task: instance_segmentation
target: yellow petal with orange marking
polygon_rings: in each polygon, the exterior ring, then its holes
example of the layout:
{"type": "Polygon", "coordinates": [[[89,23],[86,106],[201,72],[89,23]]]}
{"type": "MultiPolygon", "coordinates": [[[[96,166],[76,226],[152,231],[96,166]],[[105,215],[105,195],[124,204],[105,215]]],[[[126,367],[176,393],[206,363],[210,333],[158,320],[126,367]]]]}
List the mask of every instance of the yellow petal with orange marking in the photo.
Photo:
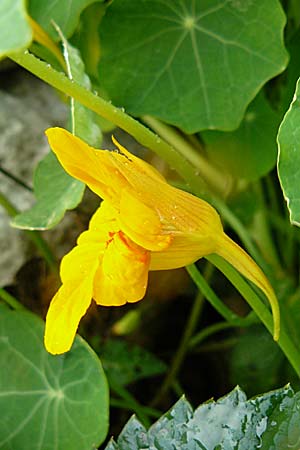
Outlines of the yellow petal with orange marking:
{"type": "Polygon", "coordinates": [[[98,304],[106,306],[117,306],[125,304],[127,302],[135,302],[140,300],[144,297],[148,281],[148,274],[150,259],[150,253],[133,242],[121,232],[114,235],[105,252],[103,258],[102,263],[95,276],[94,287],[94,299],[98,304]]]}

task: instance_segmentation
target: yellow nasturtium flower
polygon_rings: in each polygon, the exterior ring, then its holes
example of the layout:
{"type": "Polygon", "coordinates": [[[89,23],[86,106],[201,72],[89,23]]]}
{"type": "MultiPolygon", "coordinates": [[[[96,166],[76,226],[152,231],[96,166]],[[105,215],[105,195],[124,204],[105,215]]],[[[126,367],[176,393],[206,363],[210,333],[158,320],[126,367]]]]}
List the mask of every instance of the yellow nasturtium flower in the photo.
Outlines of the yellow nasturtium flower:
{"type": "Polygon", "coordinates": [[[147,286],[149,270],[160,270],[178,268],[190,264],[204,256],[215,253],[226,259],[246,277],[263,291],[270,301],[274,318],[274,336],[277,340],[279,333],[279,312],[277,300],[271,286],[263,273],[247,253],[243,250],[224,233],[218,213],[206,202],[190,194],[173,187],[150,165],[130,153],[114,140],[119,151],[96,150],[65,130],[58,128],[50,128],[46,133],[52,149],[67,172],[72,176],[86,183],[88,187],[104,200],[91,219],[88,230],[80,234],[76,246],[62,259],[60,272],[62,285],[52,300],[46,319],[45,342],[46,349],[51,353],[58,354],[68,351],[72,344],[80,319],[86,312],[93,298],[98,305],[117,306],[130,302],[137,302],[144,297],[147,286]]]}

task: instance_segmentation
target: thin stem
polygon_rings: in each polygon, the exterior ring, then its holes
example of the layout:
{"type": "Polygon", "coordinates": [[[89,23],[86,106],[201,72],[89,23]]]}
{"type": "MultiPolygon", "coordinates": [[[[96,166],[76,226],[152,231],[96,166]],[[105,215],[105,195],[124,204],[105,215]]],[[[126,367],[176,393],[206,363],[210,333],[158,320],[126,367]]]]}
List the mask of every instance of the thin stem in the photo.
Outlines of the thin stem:
{"type": "Polygon", "coordinates": [[[219,171],[216,167],[212,166],[209,162],[199,151],[195,150],[194,146],[189,142],[174,128],[150,116],[143,116],[142,118],[143,122],[150,126],[150,127],[177,150],[196,168],[198,176],[203,178],[214,190],[223,194],[228,188],[229,179],[225,178],[223,173],[219,171]]]}
{"type": "Polygon", "coordinates": [[[127,409],[133,410],[144,424],[146,427],[150,427],[151,423],[149,419],[149,411],[153,414],[154,409],[150,407],[145,407],[139,403],[131,393],[124,387],[118,383],[111,379],[110,378],[109,384],[111,388],[127,405],[127,409]]]}
{"type": "Polygon", "coordinates": [[[213,198],[213,203],[216,208],[219,212],[223,218],[226,223],[235,231],[241,240],[245,247],[260,267],[264,270],[268,270],[268,267],[265,261],[262,257],[255,244],[254,244],[248,231],[239,218],[237,218],[226,204],[217,198],[213,198]]]}
{"type": "Polygon", "coordinates": [[[0,287],[0,298],[7,304],[11,307],[16,310],[21,309],[25,309],[25,307],[13,296],[9,293],[3,288],[0,287]]]}
{"type": "MultiPolygon", "coordinates": [[[[193,337],[189,342],[189,346],[190,350],[194,350],[195,347],[201,343],[206,339],[212,335],[224,330],[232,328],[240,328],[241,326],[239,323],[222,322],[218,322],[206,327],[196,334],[193,337]]],[[[244,326],[249,326],[253,324],[258,322],[256,318],[252,315],[252,321],[245,322],[244,326]]]]}
{"type": "Polygon", "coordinates": [[[271,222],[273,228],[274,228],[284,235],[284,240],[286,240],[286,236],[290,233],[293,233],[293,239],[299,243],[300,243],[300,232],[299,228],[295,227],[287,220],[269,210],[270,211],[267,211],[269,221],[271,222]]]}
{"type": "Polygon", "coordinates": [[[209,342],[203,345],[197,349],[196,353],[209,353],[216,352],[225,351],[231,348],[235,345],[236,345],[238,341],[238,337],[231,337],[219,342],[209,342]]]}
{"type": "Polygon", "coordinates": [[[25,189],[31,192],[34,190],[22,180],[17,177],[10,172],[5,169],[4,168],[0,166],[0,172],[4,174],[7,177],[16,183],[21,186],[25,189]]]}
{"type": "MultiPolygon", "coordinates": [[[[188,352],[189,342],[190,339],[193,334],[198,322],[200,315],[202,311],[204,302],[203,303],[204,297],[200,291],[195,298],[188,320],[186,325],[179,345],[171,363],[169,371],[154,399],[151,405],[153,406],[159,403],[163,395],[168,391],[175,381],[185,357],[187,352],[188,352]]],[[[211,277],[213,269],[212,265],[207,265],[205,270],[205,274],[207,278],[211,277]]]]}
{"type": "Polygon", "coordinates": [[[10,217],[14,217],[18,212],[16,209],[7,198],[5,195],[0,192],[0,205],[5,209],[7,213],[10,217]]]}
{"type": "MultiPolygon", "coordinates": [[[[132,411],[132,406],[128,404],[128,402],[124,400],[111,397],[110,400],[110,406],[118,408],[132,411]]],[[[150,417],[152,417],[156,419],[160,417],[162,415],[161,411],[145,406],[141,406],[140,404],[140,409],[146,414],[150,417]]]]}
{"type": "Polygon", "coordinates": [[[254,218],[254,229],[253,235],[255,236],[255,240],[257,244],[265,258],[274,268],[278,273],[282,273],[282,270],[278,254],[271,236],[270,228],[269,223],[266,218],[266,210],[265,201],[260,181],[255,186],[257,197],[259,198],[260,204],[257,210],[256,214],[254,218]]]}
{"type": "MultiPolygon", "coordinates": [[[[205,258],[216,266],[231,282],[241,294],[248,303],[271,334],[273,333],[273,323],[272,316],[266,305],[262,301],[250,286],[234,268],[227,262],[217,255],[211,255],[205,258]]],[[[297,374],[300,378],[300,352],[288,335],[284,321],[282,322],[278,344],[289,361],[297,374]]]]}
{"type": "MultiPolygon", "coordinates": [[[[35,231],[25,231],[26,235],[28,236],[35,245],[38,250],[48,264],[51,269],[56,273],[58,272],[57,263],[56,259],[47,243],[42,237],[39,232],[35,231]]],[[[11,203],[7,198],[7,197],[0,192],[0,205],[3,206],[6,211],[11,218],[18,214],[18,211],[11,203]]]]}
{"type": "Polygon", "coordinates": [[[247,326],[249,322],[249,324],[253,323],[253,316],[249,317],[250,315],[246,317],[240,317],[228,308],[224,303],[215,293],[209,285],[206,280],[199,271],[195,264],[193,264],[186,267],[187,271],[194,282],[203,295],[210,303],[219,313],[226,321],[237,326],[247,326]]]}

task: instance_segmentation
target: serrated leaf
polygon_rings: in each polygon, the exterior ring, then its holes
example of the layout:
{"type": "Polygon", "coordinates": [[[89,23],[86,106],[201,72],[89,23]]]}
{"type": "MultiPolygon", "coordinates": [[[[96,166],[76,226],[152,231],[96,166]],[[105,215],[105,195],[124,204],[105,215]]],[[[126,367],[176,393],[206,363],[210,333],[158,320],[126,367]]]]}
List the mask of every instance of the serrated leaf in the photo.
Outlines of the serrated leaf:
{"type": "Polygon", "coordinates": [[[160,375],[166,371],[166,366],[164,363],[149,352],[142,348],[136,345],[130,345],[124,341],[115,339],[111,339],[106,341],[100,352],[102,363],[108,378],[117,383],[124,386],[141,379],[148,377],[160,375]]]}
{"type": "Polygon", "coordinates": [[[276,137],[280,121],[280,115],[274,112],[262,93],[261,92],[250,105],[247,110],[244,118],[239,128],[231,132],[211,131],[202,132],[201,135],[205,143],[209,158],[224,170],[229,172],[235,178],[250,181],[254,181],[267,174],[276,165],[277,154],[276,137]]]}
{"type": "Polygon", "coordinates": [[[230,450],[235,449],[246,450],[258,448],[265,450],[281,450],[289,448],[299,449],[300,431],[299,425],[300,413],[300,397],[288,386],[248,400],[245,394],[238,386],[230,393],[217,401],[210,401],[200,406],[194,411],[189,403],[183,397],[147,431],[134,417],[126,424],[116,442],[112,440],[105,450],[143,450],[147,449],[156,450],[171,450],[175,449],[186,450],[230,450]]]}
{"type": "Polygon", "coordinates": [[[300,165],[300,79],[298,79],[293,100],[280,126],[277,139],[279,152],[278,157],[278,174],[282,189],[289,211],[291,223],[300,227],[300,192],[299,187],[300,165]]]}
{"type": "Polygon", "coordinates": [[[12,52],[18,51],[26,48],[30,45],[32,38],[32,31],[27,19],[27,15],[25,5],[25,0],[1,0],[0,5],[0,58],[4,56],[8,55],[12,52]]]}
{"type": "Polygon", "coordinates": [[[4,450],[71,450],[90,450],[100,444],[105,438],[108,426],[108,389],[104,373],[99,360],[93,351],[81,338],[77,337],[71,351],[63,355],[53,356],[46,352],[43,344],[44,322],[32,313],[21,311],[13,311],[0,304],[0,409],[1,413],[0,428],[0,448],[4,450]]]}
{"type": "Polygon", "coordinates": [[[191,133],[206,129],[232,130],[238,126],[248,105],[265,82],[279,73],[285,68],[288,58],[283,43],[283,30],[285,23],[285,16],[278,0],[265,0],[258,2],[217,0],[206,2],[187,0],[115,0],[108,9],[100,30],[102,49],[102,58],[99,66],[100,80],[114,103],[134,115],[139,116],[145,114],[152,115],[191,133]]]}
{"type": "MultiPolygon", "coordinates": [[[[12,225],[18,228],[36,230],[43,230],[48,229],[56,225],[63,218],[66,211],[75,208],[81,201],[85,187],[83,183],[73,178],[66,173],[54,155],[51,151],[38,165],[34,177],[34,190],[37,202],[32,208],[16,216],[12,221],[12,225]]],[[[102,139],[101,129],[96,125],[95,113],[83,106],[78,102],[71,98],[71,115],[72,129],[73,133],[83,139],[91,145],[97,148],[100,144],[102,139]]],[[[87,89],[91,90],[91,83],[87,75],[85,74],[84,65],[80,57],[79,51],[73,47],[63,38],[65,51],[64,54],[67,64],[70,78],[75,80],[87,89]]]]}
{"type": "Polygon", "coordinates": [[[104,1],[102,0],[59,0],[61,1],[53,0],[29,0],[28,9],[29,9],[29,13],[54,40],[59,40],[58,35],[53,25],[53,21],[59,27],[66,38],[70,37],[78,24],[80,15],[85,8],[96,1],[104,1]]]}
{"type": "Polygon", "coordinates": [[[139,421],[134,415],[128,422],[123,430],[120,435],[118,441],[118,445],[116,449],[126,449],[135,450],[148,448],[147,447],[148,440],[147,435],[147,431],[143,425],[139,421]]]}

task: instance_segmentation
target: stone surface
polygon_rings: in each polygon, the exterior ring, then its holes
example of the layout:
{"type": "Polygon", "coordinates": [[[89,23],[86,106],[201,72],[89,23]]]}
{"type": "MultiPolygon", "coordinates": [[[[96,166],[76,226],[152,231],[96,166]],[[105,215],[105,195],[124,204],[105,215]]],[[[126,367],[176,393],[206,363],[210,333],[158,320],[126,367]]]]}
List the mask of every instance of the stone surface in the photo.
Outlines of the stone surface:
{"type": "MultiPolygon", "coordinates": [[[[4,169],[25,182],[28,186],[32,186],[32,178],[35,166],[49,150],[43,131],[50,126],[65,124],[67,116],[67,108],[53,89],[21,69],[14,68],[7,71],[2,72],[0,76],[0,165],[4,169]]],[[[5,210],[0,206],[0,287],[12,282],[16,273],[30,253],[31,244],[22,231],[14,229],[9,224],[10,220],[5,210]]],[[[0,189],[3,195],[19,210],[25,210],[33,204],[34,198],[31,192],[0,172],[0,189]]]]}

